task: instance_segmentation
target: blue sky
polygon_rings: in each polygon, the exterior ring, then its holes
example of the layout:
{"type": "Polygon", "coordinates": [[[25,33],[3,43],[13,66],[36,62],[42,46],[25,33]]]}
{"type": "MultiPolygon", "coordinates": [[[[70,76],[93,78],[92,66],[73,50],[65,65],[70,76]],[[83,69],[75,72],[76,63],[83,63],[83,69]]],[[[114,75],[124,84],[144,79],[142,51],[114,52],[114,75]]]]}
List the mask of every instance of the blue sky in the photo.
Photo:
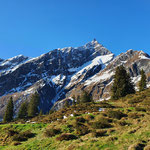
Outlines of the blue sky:
{"type": "Polygon", "coordinates": [[[22,54],[26,56],[34,57],[47,52],[56,48],[60,48],[72,46],[73,47],[80,46],[96,38],[97,40],[111,51],[116,54],[116,55],[129,49],[142,50],[150,54],[150,0],[0,0],[0,57],[5,59],[17,55],[22,54]]]}

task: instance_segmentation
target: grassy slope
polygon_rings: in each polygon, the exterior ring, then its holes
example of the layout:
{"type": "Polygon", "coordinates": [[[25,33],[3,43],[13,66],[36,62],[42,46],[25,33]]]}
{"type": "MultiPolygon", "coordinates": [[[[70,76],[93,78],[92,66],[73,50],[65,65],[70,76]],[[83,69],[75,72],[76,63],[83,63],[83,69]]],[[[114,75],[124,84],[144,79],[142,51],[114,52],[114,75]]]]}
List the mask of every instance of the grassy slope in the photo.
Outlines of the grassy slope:
{"type": "Polygon", "coordinates": [[[50,150],[48,149],[56,150],[67,150],[77,149],[82,150],[86,149],[91,150],[101,149],[114,150],[127,150],[129,146],[135,143],[140,143],[144,146],[150,145],[150,88],[145,91],[140,93],[139,92],[133,95],[129,95],[124,98],[120,99],[116,101],[110,101],[93,104],[84,104],[75,106],[65,109],[61,110],[50,115],[42,116],[34,118],[30,121],[34,121],[37,123],[27,123],[20,121],[9,124],[0,125],[0,149],[13,150],[28,150],[32,149],[37,150],[50,150]],[[25,141],[17,142],[21,144],[14,146],[17,141],[14,141],[12,136],[8,136],[8,131],[10,129],[15,131],[22,132],[30,129],[32,133],[35,133],[35,136],[25,141]],[[43,133],[47,130],[52,128],[60,129],[62,133],[70,133],[76,136],[78,138],[74,140],[61,141],[55,139],[61,135],[60,133],[52,137],[48,137],[43,133]],[[97,129],[98,127],[92,125],[102,119],[112,126],[108,128],[97,129]],[[88,129],[88,133],[84,135],[80,135],[77,131],[78,123],[79,123],[88,129]],[[106,131],[106,133],[98,138],[94,133],[99,131],[106,131]],[[121,116],[121,119],[119,119],[117,114],[113,115],[113,111],[121,112],[126,116],[121,116]],[[102,112],[98,112],[99,108],[105,108],[102,112]],[[68,118],[63,119],[64,114],[68,118]],[[71,113],[75,116],[70,116],[71,113]]]}

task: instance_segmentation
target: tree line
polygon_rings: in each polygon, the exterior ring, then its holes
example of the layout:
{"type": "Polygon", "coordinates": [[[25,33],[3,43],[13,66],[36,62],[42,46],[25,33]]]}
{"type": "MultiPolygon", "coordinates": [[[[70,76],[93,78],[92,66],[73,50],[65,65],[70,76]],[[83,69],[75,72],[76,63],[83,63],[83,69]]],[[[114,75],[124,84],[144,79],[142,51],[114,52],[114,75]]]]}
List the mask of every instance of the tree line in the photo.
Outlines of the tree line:
{"type": "MultiPolygon", "coordinates": [[[[40,97],[38,93],[36,93],[32,95],[29,103],[25,102],[22,103],[18,112],[17,118],[20,119],[30,118],[35,116],[38,115],[39,112],[38,107],[40,101],[40,97]]],[[[14,108],[13,99],[12,96],[8,102],[5,113],[3,118],[3,122],[9,122],[13,120],[14,112],[14,108]]]]}

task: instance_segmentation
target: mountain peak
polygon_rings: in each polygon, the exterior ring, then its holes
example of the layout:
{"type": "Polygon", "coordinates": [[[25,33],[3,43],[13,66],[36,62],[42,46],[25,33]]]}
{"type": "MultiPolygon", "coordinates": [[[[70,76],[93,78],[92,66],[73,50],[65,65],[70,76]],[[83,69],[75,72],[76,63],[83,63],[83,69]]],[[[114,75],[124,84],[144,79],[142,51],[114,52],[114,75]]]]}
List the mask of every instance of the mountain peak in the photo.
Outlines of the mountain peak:
{"type": "Polygon", "coordinates": [[[84,45],[84,47],[89,48],[103,47],[103,45],[102,45],[95,39],[93,39],[93,40],[84,45]]]}

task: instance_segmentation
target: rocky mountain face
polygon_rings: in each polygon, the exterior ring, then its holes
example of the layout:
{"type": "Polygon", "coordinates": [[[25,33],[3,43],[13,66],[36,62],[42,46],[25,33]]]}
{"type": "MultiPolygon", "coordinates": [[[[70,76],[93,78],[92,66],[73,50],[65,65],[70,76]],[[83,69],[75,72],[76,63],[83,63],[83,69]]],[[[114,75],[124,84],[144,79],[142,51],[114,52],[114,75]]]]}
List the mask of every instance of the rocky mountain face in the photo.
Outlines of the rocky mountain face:
{"type": "Polygon", "coordinates": [[[0,116],[2,117],[6,104],[11,95],[13,97],[15,105],[15,112],[17,112],[20,105],[23,101],[29,100],[29,96],[36,91],[38,91],[41,97],[40,104],[39,108],[46,112],[54,105],[54,109],[58,109],[66,99],[72,99],[69,97],[80,95],[81,90],[86,90],[93,95],[94,100],[106,99],[110,97],[110,90],[112,82],[115,69],[118,65],[124,64],[128,69],[128,71],[133,78],[134,83],[136,84],[140,78],[139,72],[142,68],[146,73],[150,82],[150,59],[149,55],[141,51],[137,51],[129,50],[125,53],[123,53],[116,57],[107,49],[100,44],[95,40],[94,40],[81,47],[74,48],[70,47],[61,49],[56,49],[40,56],[35,58],[31,58],[21,55],[5,60],[0,60],[0,116]]]}

